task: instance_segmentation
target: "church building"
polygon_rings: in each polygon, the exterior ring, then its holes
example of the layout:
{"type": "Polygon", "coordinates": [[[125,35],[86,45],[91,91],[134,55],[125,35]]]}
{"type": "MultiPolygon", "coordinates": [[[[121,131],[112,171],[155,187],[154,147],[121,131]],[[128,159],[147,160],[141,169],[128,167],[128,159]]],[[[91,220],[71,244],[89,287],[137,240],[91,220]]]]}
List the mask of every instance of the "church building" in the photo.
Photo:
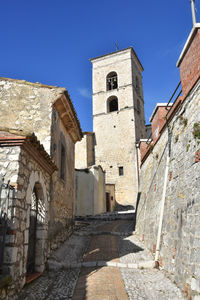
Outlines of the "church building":
{"type": "Polygon", "coordinates": [[[118,204],[125,205],[131,205],[135,206],[138,192],[138,179],[139,160],[136,145],[139,140],[146,137],[145,130],[144,102],[143,97],[143,88],[142,75],[143,67],[138,58],[133,48],[129,48],[121,50],[105,55],[94,58],[90,60],[93,67],[93,130],[95,134],[95,165],[101,165],[106,174],[106,186],[113,185],[115,188],[115,199],[118,204]]]}

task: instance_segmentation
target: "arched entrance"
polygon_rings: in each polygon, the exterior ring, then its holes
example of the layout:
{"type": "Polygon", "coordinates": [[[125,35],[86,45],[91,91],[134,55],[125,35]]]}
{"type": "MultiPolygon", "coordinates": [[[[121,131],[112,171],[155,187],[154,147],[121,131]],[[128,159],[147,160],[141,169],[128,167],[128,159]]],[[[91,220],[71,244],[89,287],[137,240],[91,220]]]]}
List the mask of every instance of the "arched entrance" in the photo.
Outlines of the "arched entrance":
{"type": "Polygon", "coordinates": [[[43,262],[44,254],[44,250],[42,246],[41,248],[41,240],[46,238],[45,237],[45,217],[46,213],[45,204],[42,186],[39,182],[36,182],[34,186],[33,191],[31,197],[30,209],[29,220],[29,230],[28,247],[27,262],[27,266],[26,270],[28,276],[32,273],[38,272],[40,271],[38,267],[37,268],[38,262],[39,261],[43,262]]]}

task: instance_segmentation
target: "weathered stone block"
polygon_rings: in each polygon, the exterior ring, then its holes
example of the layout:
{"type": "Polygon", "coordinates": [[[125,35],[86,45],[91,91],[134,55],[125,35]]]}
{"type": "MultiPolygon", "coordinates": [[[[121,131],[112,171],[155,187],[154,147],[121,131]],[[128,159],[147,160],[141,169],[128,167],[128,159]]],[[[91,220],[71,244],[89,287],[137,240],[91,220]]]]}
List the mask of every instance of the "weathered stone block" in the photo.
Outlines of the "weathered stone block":
{"type": "Polygon", "coordinates": [[[5,247],[5,251],[4,258],[5,263],[15,263],[17,260],[17,256],[18,248],[16,247],[5,247]]]}

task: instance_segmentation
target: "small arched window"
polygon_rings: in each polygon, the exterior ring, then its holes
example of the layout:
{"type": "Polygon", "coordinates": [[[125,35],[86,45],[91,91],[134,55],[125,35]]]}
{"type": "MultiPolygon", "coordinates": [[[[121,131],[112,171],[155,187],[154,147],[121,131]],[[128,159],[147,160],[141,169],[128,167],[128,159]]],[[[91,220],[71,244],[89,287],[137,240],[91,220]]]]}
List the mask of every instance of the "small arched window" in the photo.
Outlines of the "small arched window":
{"type": "Polygon", "coordinates": [[[136,82],[135,89],[136,87],[136,92],[139,94],[140,93],[139,80],[137,76],[136,76],[135,80],[136,82]]]}
{"type": "Polygon", "coordinates": [[[119,111],[118,110],[118,98],[114,96],[113,96],[109,98],[107,102],[107,112],[119,111]]]}
{"type": "Polygon", "coordinates": [[[106,83],[107,91],[110,90],[117,89],[118,87],[118,82],[117,73],[115,72],[111,72],[107,75],[106,79],[106,83]]]}

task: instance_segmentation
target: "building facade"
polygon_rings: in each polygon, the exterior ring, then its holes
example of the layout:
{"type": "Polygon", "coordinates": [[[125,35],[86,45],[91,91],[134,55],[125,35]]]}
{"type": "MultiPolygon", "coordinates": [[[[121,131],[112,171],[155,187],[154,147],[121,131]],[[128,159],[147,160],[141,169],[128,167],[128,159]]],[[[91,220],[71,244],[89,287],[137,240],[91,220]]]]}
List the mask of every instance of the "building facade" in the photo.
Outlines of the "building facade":
{"type": "MultiPolygon", "coordinates": [[[[1,106],[0,117],[0,133],[8,137],[0,139],[0,176],[9,181],[11,186],[15,187],[16,196],[12,204],[17,203],[16,213],[11,220],[12,237],[14,246],[10,247],[5,242],[4,265],[8,266],[3,275],[11,275],[11,283],[0,295],[0,299],[14,299],[14,294],[20,290],[29,276],[44,270],[47,257],[52,250],[56,248],[69,237],[74,227],[75,205],[75,143],[81,140],[82,134],[79,121],[68,93],[66,89],[18,80],[4,78],[0,78],[0,102],[1,106]],[[28,139],[34,134],[37,139],[37,143],[28,139]],[[16,139],[25,141],[20,149],[21,142],[15,143],[16,139]],[[29,237],[33,234],[36,238],[35,242],[29,237]],[[29,265],[29,256],[32,261],[29,265]],[[17,137],[11,137],[16,133],[17,137]],[[4,139],[8,142],[5,145],[4,139]],[[24,148],[28,151],[28,156],[24,148]]],[[[0,198],[0,209],[4,199],[0,198]]]]}
{"type": "Polygon", "coordinates": [[[115,185],[115,194],[117,203],[123,205],[135,205],[137,197],[138,187],[138,163],[136,147],[136,143],[141,138],[145,137],[145,127],[144,106],[143,93],[142,74],[143,68],[134,50],[132,47],[92,59],[91,60],[93,67],[93,129],[95,133],[95,165],[101,165],[106,172],[106,184],[111,184],[115,185]]]}

